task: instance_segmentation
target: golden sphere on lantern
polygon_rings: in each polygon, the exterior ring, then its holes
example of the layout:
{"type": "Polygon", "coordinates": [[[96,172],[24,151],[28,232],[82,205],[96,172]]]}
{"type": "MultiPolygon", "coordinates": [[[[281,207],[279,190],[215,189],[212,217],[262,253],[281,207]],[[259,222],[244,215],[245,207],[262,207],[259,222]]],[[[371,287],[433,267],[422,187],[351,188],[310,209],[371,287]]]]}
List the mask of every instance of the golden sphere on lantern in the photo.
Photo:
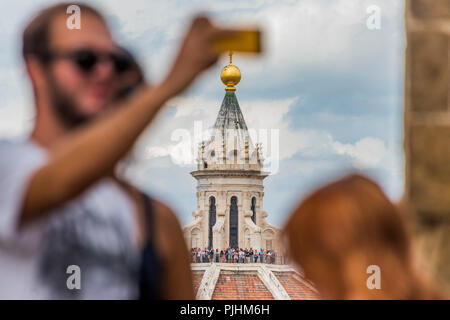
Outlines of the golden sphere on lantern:
{"type": "Polygon", "coordinates": [[[225,89],[227,91],[235,91],[235,90],[234,86],[238,84],[240,82],[241,78],[241,73],[238,67],[232,64],[232,54],[230,51],[230,64],[224,67],[221,72],[221,79],[223,83],[227,86],[225,89]]]}

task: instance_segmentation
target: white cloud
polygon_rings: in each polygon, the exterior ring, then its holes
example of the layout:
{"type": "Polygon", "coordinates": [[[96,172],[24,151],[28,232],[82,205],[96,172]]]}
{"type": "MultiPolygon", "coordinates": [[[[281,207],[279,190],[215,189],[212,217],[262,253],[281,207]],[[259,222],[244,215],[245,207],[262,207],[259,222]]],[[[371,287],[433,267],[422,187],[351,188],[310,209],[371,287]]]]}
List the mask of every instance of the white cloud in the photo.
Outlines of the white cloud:
{"type": "Polygon", "coordinates": [[[353,159],[353,165],[357,168],[362,170],[377,167],[385,156],[387,151],[385,144],[381,139],[369,137],[366,137],[359,140],[354,144],[344,144],[338,141],[334,141],[332,144],[332,147],[335,152],[339,154],[345,154],[349,156],[353,159]]]}
{"type": "Polygon", "coordinates": [[[350,0],[328,1],[306,0],[301,1],[277,0],[229,1],[225,2],[205,0],[184,2],[176,1],[154,1],[136,0],[132,6],[121,0],[111,0],[107,2],[97,1],[105,10],[118,18],[122,26],[121,31],[132,46],[137,46],[141,51],[140,56],[154,78],[161,78],[167,70],[190,20],[195,13],[207,11],[217,25],[234,27],[257,26],[263,30],[264,55],[258,59],[243,55],[238,58],[247,66],[248,76],[270,70],[271,81],[282,78],[289,71],[302,66],[326,68],[335,68],[344,67],[383,49],[384,44],[360,35],[367,30],[365,22],[367,18],[366,8],[371,5],[379,5],[382,9],[382,22],[399,20],[403,14],[402,1],[380,0],[350,0]],[[355,39],[359,44],[359,50],[355,51],[355,39]],[[363,50],[368,55],[360,55],[363,50]],[[144,43],[136,43],[136,39],[144,43]]]}
{"type": "MultiPolygon", "coordinates": [[[[338,141],[328,132],[322,130],[304,129],[295,129],[290,127],[287,115],[298,97],[285,99],[273,100],[240,100],[240,106],[249,129],[254,131],[258,134],[253,137],[253,142],[263,142],[264,155],[266,159],[280,162],[298,153],[308,157],[317,157],[333,155],[345,155],[349,157],[353,166],[358,169],[365,169],[374,168],[387,164],[382,162],[388,152],[384,141],[374,137],[363,137],[353,144],[338,141]],[[270,136],[270,129],[279,130],[279,143],[278,148],[274,149],[270,136]],[[268,139],[264,139],[264,136],[259,135],[260,129],[265,129],[268,133],[268,139]],[[273,154],[272,150],[278,150],[280,154],[273,154]]],[[[186,166],[193,166],[197,151],[194,130],[195,122],[201,123],[204,131],[213,125],[220,107],[220,99],[215,100],[198,97],[182,97],[170,101],[171,112],[161,115],[155,125],[148,129],[140,140],[136,151],[141,163],[146,162],[145,168],[152,167],[152,158],[171,157],[173,165],[186,166]]]]}
{"type": "Polygon", "coordinates": [[[163,147],[148,147],[146,150],[146,152],[149,158],[153,158],[162,157],[169,155],[169,153],[167,149],[163,147]]]}

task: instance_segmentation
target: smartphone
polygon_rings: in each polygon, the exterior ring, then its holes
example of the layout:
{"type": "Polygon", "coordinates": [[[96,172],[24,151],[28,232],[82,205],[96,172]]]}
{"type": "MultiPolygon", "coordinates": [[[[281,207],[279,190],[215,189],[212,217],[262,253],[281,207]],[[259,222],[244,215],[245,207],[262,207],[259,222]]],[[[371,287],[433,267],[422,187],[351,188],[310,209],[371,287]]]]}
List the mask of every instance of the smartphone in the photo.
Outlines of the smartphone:
{"type": "Polygon", "coordinates": [[[262,51],[261,44],[261,31],[257,29],[238,29],[236,33],[231,36],[224,36],[218,37],[212,40],[212,46],[218,50],[222,52],[230,51],[234,51],[253,53],[259,53],[262,51]]]}

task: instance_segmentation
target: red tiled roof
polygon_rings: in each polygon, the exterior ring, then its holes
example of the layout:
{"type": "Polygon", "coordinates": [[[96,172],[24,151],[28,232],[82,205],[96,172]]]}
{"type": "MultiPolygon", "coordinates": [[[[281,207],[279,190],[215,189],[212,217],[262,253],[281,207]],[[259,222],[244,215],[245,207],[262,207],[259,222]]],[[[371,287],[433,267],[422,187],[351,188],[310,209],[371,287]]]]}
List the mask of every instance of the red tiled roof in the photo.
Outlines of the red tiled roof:
{"type": "Polygon", "coordinates": [[[193,282],[194,292],[196,294],[200,285],[202,279],[205,271],[203,270],[195,270],[197,271],[192,271],[192,278],[193,282]]]}
{"type": "Polygon", "coordinates": [[[296,273],[292,272],[273,272],[292,300],[315,300],[320,299],[319,294],[314,291],[310,286],[312,286],[305,280],[300,278],[296,273]]]}
{"type": "Polygon", "coordinates": [[[212,297],[213,300],[223,300],[227,299],[232,300],[273,300],[273,296],[260,279],[257,274],[252,274],[240,272],[226,271],[221,271],[212,297]]]}

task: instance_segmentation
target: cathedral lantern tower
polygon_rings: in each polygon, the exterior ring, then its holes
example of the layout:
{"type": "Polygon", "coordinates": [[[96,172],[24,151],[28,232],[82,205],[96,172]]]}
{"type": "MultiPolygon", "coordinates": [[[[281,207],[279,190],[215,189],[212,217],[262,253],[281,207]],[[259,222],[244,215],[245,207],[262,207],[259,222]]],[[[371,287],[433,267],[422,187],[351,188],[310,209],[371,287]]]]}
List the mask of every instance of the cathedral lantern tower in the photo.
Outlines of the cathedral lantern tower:
{"type": "Polygon", "coordinates": [[[189,248],[209,248],[220,249],[231,247],[278,250],[278,239],[279,229],[269,224],[266,220],[267,214],[263,209],[263,201],[264,191],[263,180],[268,176],[268,172],[263,172],[263,158],[261,145],[252,143],[248,130],[235,93],[237,84],[241,81],[241,73],[238,67],[233,64],[232,57],[231,51],[229,64],[222,69],[221,79],[225,86],[225,94],[209,140],[201,142],[198,149],[197,170],[190,173],[197,181],[197,209],[193,212],[194,220],[183,228],[184,234],[189,248]]]}

